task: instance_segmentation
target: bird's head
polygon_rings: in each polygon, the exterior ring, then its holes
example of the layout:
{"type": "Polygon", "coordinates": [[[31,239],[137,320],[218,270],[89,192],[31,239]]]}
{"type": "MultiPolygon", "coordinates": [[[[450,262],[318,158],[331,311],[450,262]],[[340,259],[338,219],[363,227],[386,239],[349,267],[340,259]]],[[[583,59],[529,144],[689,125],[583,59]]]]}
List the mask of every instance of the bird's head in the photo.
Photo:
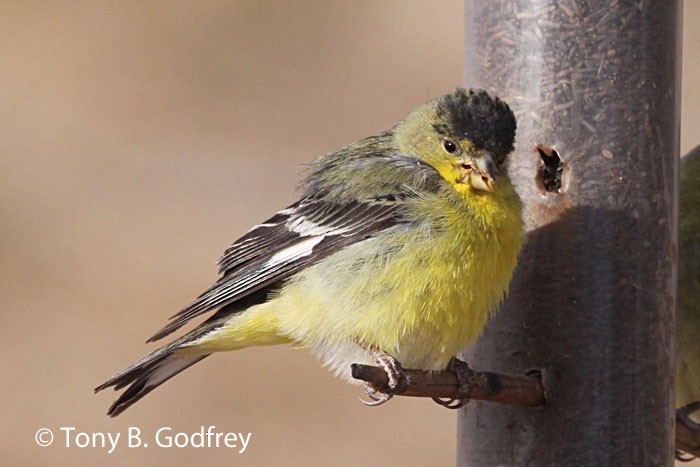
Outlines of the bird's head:
{"type": "Polygon", "coordinates": [[[507,155],[512,151],[516,126],[515,117],[507,104],[496,97],[492,97],[483,90],[469,90],[461,89],[432,101],[418,108],[405,117],[394,129],[397,147],[401,153],[415,156],[422,162],[431,166],[449,183],[461,192],[493,192],[499,175],[504,172],[507,155]]]}

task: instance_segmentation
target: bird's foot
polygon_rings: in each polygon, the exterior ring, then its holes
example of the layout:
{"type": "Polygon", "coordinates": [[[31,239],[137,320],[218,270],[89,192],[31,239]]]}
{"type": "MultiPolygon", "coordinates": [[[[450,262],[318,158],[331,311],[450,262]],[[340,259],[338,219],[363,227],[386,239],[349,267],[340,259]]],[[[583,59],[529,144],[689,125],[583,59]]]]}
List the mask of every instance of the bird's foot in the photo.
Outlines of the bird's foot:
{"type": "Polygon", "coordinates": [[[366,384],[365,387],[366,392],[371,401],[360,400],[366,405],[371,406],[378,406],[383,404],[392,398],[395,394],[399,392],[409,383],[408,378],[401,365],[400,362],[386,353],[375,351],[375,362],[386,372],[388,379],[387,387],[381,390],[381,391],[366,384]]]}
{"type": "MultiPolygon", "coordinates": [[[[469,379],[470,375],[473,373],[466,362],[465,362],[453,357],[448,364],[448,369],[456,374],[460,386],[459,391],[460,394],[467,394],[470,386],[469,379]]],[[[441,398],[433,397],[433,401],[442,406],[449,409],[458,409],[466,405],[469,401],[468,397],[454,398],[441,398]]]]}

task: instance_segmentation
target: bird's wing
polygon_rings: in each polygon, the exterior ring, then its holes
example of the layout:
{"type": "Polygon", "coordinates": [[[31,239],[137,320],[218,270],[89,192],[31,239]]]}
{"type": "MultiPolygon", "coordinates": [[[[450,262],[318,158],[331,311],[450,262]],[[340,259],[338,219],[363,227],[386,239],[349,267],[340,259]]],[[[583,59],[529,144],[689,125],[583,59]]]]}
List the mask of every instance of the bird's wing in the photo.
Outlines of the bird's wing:
{"type": "Polygon", "coordinates": [[[234,302],[256,291],[289,277],[301,269],[315,263],[346,246],[371,237],[378,232],[404,221],[401,211],[401,204],[395,199],[376,199],[335,203],[319,198],[307,197],[278,213],[265,222],[256,226],[229,247],[219,261],[219,272],[224,274],[215,284],[205,291],[191,304],[173,316],[168,324],[150,338],[149,342],[164,337],[199,315],[234,302]]]}

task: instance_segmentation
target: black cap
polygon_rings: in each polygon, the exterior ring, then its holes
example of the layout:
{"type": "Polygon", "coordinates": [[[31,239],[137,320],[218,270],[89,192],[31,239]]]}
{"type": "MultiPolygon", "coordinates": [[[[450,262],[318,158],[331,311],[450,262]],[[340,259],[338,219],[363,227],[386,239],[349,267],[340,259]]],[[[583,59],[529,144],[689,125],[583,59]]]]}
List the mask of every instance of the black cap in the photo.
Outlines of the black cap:
{"type": "Polygon", "coordinates": [[[509,106],[497,97],[491,97],[486,91],[458,88],[454,93],[446,95],[438,99],[436,109],[437,115],[444,123],[435,126],[438,132],[462,139],[468,139],[479,149],[488,150],[494,157],[497,165],[501,165],[512,150],[515,136],[516,122],[514,115],[509,106]]]}

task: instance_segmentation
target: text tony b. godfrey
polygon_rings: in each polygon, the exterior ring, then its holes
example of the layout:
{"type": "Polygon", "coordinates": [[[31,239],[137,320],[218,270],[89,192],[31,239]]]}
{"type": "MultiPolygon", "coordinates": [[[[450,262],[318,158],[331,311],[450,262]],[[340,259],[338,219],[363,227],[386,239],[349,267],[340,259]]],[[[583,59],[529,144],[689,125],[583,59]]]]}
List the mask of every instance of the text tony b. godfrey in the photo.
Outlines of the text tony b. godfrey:
{"type": "Polygon", "coordinates": [[[116,432],[88,432],[79,430],[72,426],[61,426],[56,436],[49,428],[40,428],[35,435],[35,440],[37,444],[44,447],[55,443],[66,448],[97,448],[106,449],[109,454],[113,453],[118,447],[135,448],[146,448],[153,446],[160,448],[221,448],[234,449],[241,454],[245,452],[252,437],[252,433],[229,432],[217,431],[215,426],[200,426],[199,430],[189,432],[177,431],[168,426],[159,428],[152,436],[145,435],[139,427],[129,427],[126,433],[116,432]]]}

